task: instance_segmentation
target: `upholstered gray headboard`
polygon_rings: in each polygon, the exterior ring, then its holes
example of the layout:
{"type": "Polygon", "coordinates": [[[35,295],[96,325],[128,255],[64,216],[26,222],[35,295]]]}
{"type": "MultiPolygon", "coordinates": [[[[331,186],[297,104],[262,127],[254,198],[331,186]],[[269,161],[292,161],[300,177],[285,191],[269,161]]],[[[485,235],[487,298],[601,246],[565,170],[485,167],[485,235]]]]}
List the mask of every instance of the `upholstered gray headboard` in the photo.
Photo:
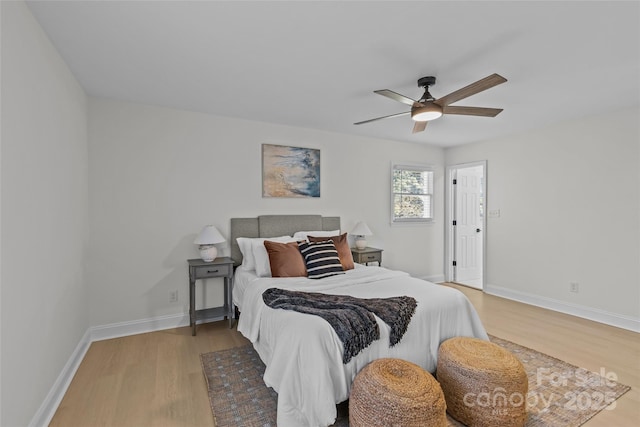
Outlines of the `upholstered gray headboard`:
{"type": "Polygon", "coordinates": [[[231,218],[231,237],[230,241],[231,257],[238,266],[242,261],[242,256],[235,238],[242,237],[256,238],[263,237],[274,237],[286,235],[292,235],[297,231],[340,230],[340,217],[324,217],[320,215],[266,215],[253,218],[231,218]]]}

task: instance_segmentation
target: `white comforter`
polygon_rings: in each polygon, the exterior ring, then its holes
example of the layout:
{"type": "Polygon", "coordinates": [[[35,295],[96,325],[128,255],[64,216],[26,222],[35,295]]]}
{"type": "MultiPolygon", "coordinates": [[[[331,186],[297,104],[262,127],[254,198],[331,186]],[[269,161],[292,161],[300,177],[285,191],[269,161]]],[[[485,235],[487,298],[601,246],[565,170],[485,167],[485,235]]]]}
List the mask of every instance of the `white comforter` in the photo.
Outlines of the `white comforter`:
{"type": "Polygon", "coordinates": [[[378,267],[364,267],[351,270],[346,274],[318,280],[303,278],[256,278],[248,282],[244,292],[238,330],[251,341],[266,366],[264,381],[278,393],[277,423],[279,427],[294,426],[329,426],[336,418],[336,404],[348,399],[351,384],[357,373],[372,360],[384,357],[401,358],[417,364],[430,372],[435,372],[439,344],[452,336],[470,336],[489,339],[474,308],[460,291],[411,277],[405,273],[378,267]],[[389,327],[379,319],[380,337],[345,365],[342,361],[342,344],[329,323],[317,316],[267,307],[262,300],[262,293],[270,287],[334,294],[347,294],[364,298],[408,295],[414,297],[418,304],[404,337],[395,347],[389,349],[389,327]]]}

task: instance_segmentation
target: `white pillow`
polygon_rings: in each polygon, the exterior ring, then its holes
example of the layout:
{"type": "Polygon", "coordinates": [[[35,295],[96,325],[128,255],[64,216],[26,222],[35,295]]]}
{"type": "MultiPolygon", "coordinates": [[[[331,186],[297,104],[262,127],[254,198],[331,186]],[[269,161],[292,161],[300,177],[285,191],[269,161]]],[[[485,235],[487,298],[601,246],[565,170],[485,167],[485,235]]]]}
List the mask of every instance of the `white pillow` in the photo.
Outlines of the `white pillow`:
{"type": "MultiPolygon", "coordinates": [[[[243,260],[240,268],[244,269],[249,271],[256,270],[256,263],[253,251],[253,241],[258,241],[261,243],[266,239],[262,238],[253,238],[237,237],[236,240],[243,257],[243,260]]],[[[277,239],[290,238],[290,236],[283,236],[271,239],[277,239]]],[[[262,244],[262,245],[264,249],[264,245],[262,244]]]]}
{"type": "Polygon", "coordinates": [[[255,270],[255,261],[253,257],[251,242],[251,238],[240,237],[236,239],[243,258],[241,266],[239,268],[246,270],[255,270]]]}
{"type": "Polygon", "coordinates": [[[335,230],[331,231],[299,231],[294,234],[293,238],[297,240],[307,240],[309,235],[316,237],[331,237],[335,236],[340,235],[340,230],[335,230]]]}
{"type": "Polygon", "coordinates": [[[272,276],[268,254],[263,242],[266,240],[283,243],[294,242],[297,240],[289,236],[280,236],[282,237],[253,239],[251,243],[253,255],[255,262],[255,268],[256,274],[260,277],[270,277],[272,276]]]}

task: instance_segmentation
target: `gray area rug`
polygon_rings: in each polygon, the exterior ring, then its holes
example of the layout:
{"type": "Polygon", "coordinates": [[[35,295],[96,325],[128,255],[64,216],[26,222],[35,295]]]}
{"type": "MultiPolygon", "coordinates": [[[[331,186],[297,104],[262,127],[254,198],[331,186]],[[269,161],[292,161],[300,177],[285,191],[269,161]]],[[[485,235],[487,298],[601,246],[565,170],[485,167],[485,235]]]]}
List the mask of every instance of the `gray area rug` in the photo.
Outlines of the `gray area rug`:
{"type": "MultiPolygon", "coordinates": [[[[491,336],[491,341],[509,350],[521,360],[527,373],[529,382],[529,393],[527,397],[527,427],[576,427],[583,424],[629,390],[628,386],[609,380],[598,373],[594,373],[539,352],[499,338],[491,336]]],[[[276,427],[277,392],[265,385],[262,379],[265,367],[251,344],[240,347],[200,355],[212,410],[217,427],[276,427]]],[[[334,427],[348,427],[348,404],[340,404],[338,408],[338,418],[334,427]]],[[[449,417],[449,426],[462,426],[462,425],[449,417]]]]}

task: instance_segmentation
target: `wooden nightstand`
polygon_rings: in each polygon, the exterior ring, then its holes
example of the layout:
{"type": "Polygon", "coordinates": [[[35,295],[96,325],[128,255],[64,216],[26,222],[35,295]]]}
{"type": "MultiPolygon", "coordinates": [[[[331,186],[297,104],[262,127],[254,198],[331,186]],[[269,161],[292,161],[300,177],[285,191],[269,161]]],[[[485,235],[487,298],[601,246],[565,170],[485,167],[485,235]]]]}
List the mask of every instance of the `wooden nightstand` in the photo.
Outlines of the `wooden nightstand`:
{"type": "Polygon", "coordinates": [[[351,248],[351,252],[354,260],[354,262],[362,264],[368,265],[369,262],[378,262],[378,265],[381,266],[382,254],[382,249],[367,247],[363,249],[351,248]]]}
{"type": "Polygon", "coordinates": [[[233,326],[234,315],[232,299],[233,285],[233,267],[234,261],[229,257],[219,257],[210,262],[207,262],[200,259],[188,259],[189,271],[190,317],[190,325],[192,328],[192,335],[196,336],[196,323],[200,320],[207,320],[223,316],[229,320],[229,328],[233,326]],[[217,277],[224,277],[224,305],[220,307],[209,308],[196,310],[195,287],[196,280],[203,279],[214,278],[217,277]]]}

